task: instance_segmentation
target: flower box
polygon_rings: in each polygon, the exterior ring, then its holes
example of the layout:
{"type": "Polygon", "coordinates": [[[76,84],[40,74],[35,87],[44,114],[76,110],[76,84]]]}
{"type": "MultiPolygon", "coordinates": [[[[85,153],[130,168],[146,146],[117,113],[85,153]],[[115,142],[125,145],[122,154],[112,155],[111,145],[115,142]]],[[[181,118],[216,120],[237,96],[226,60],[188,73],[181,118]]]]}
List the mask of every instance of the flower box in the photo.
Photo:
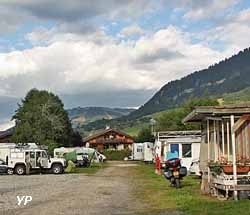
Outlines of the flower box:
{"type": "MultiPolygon", "coordinates": [[[[250,171],[250,167],[248,166],[237,166],[237,174],[241,174],[248,173],[250,171]]],[[[233,166],[229,165],[224,165],[223,167],[222,165],[223,172],[226,174],[233,174],[233,166]]]]}

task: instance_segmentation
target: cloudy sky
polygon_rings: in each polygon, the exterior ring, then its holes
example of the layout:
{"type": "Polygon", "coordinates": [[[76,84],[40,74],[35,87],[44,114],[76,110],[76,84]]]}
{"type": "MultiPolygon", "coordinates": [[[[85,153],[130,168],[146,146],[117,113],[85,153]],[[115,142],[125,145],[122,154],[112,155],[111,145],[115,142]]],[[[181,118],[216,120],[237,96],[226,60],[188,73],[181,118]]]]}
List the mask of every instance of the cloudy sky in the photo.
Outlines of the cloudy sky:
{"type": "Polygon", "coordinates": [[[92,106],[135,107],[141,105],[148,99],[163,85],[172,80],[177,79],[197,70],[204,68],[236,53],[240,50],[250,46],[250,0],[118,0],[59,0],[1,0],[0,5],[0,122],[8,119],[16,108],[16,102],[26,94],[29,89],[34,88],[50,90],[60,95],[67,108],[77,106],[92,106]]]}

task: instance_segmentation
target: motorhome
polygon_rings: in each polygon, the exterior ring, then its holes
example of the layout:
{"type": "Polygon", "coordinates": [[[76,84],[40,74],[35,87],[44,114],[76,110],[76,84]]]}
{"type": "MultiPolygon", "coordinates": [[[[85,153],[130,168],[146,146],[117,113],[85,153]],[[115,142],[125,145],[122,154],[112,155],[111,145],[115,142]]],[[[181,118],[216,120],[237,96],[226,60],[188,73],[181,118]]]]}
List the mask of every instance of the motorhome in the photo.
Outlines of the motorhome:
{"type": "Polygon", "coordinates": [[[50,158],[47,153],[46,150],[40,149],[35,143],[31,143],[24,145],[20,145],[13,143],[7,143],[5,144],[1,144],[0,151],[0,159],[4,160],[6,163],[8,167],[8,174],[12,174],[14,173],[19,175],[23,175],[27,173],[27,166],[28,166],[30,170],[35,170],[42,169],[42,170],[47,172],[51,172],[55,174],[59,174],[63,172],[65,167],[66,167],[66,160],[62,158],[50,158]]]}
{"type": "Polygon", "coordinates": [[[200,154],[201,132],[201,131],[163,131],[157,133],[157,136],[155,144],[155,156],[159,156],[163,167],[165,163],[168,158],[168,154],[171,153],[176,153],[176,155],[180,160],[181,158],[182,165],[189,169],[194,159],[199,159],[200,154]]]}

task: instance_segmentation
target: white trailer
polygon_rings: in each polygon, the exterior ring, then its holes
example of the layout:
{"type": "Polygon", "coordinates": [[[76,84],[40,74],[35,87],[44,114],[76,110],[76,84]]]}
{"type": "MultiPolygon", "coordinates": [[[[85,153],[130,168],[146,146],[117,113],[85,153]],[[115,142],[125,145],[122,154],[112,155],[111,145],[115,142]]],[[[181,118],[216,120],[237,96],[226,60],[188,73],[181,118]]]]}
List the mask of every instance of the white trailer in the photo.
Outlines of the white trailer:
{"type": "Polygon", "coordinates": [[[142,143],[133,143],[132,150],[132,154],[131,159],[134,160],[138,160],[148,162],[152,162],[154,157],[154,144],[149,142],[146,142],[142,143]]]}
{"type": "Polygon", "coordinates": [[[157,138],[155,144],[155,155],[159,156],[161,160],[161,163],[164,164],[167,159],[168,152],[172,153],[177,153],[178,157],[182,161],[182,165],[186,167],[189,169],[194,159],[199,159],[200,155],[201,132],[202,131],[195,131],[197,130],[193,131],[170,131],[158,132],[157,134],[157,138]]]}

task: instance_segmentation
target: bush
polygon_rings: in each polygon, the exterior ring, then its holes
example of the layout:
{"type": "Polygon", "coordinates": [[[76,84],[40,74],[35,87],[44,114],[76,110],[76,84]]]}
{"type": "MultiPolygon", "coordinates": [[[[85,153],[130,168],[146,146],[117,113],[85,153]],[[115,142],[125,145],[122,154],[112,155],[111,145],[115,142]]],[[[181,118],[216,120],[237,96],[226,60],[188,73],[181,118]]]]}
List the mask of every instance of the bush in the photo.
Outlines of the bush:
{"type": "Polygon", "coordinates": [[[73,173],[75,170],[75,165],[70,159],[68,162],[67,168],[63,171],[65,171],[65,173],[73,173]]]}
{"type": "Polygon", "coordinates": [[[116,151],[110,150],[103,150],[101,153],[105,155],[108,161],[109,160],[124,160],[125,157],[129,157],[131,154],[131,150],[127,150],[129,149],[125,150],[116,151]]]}

